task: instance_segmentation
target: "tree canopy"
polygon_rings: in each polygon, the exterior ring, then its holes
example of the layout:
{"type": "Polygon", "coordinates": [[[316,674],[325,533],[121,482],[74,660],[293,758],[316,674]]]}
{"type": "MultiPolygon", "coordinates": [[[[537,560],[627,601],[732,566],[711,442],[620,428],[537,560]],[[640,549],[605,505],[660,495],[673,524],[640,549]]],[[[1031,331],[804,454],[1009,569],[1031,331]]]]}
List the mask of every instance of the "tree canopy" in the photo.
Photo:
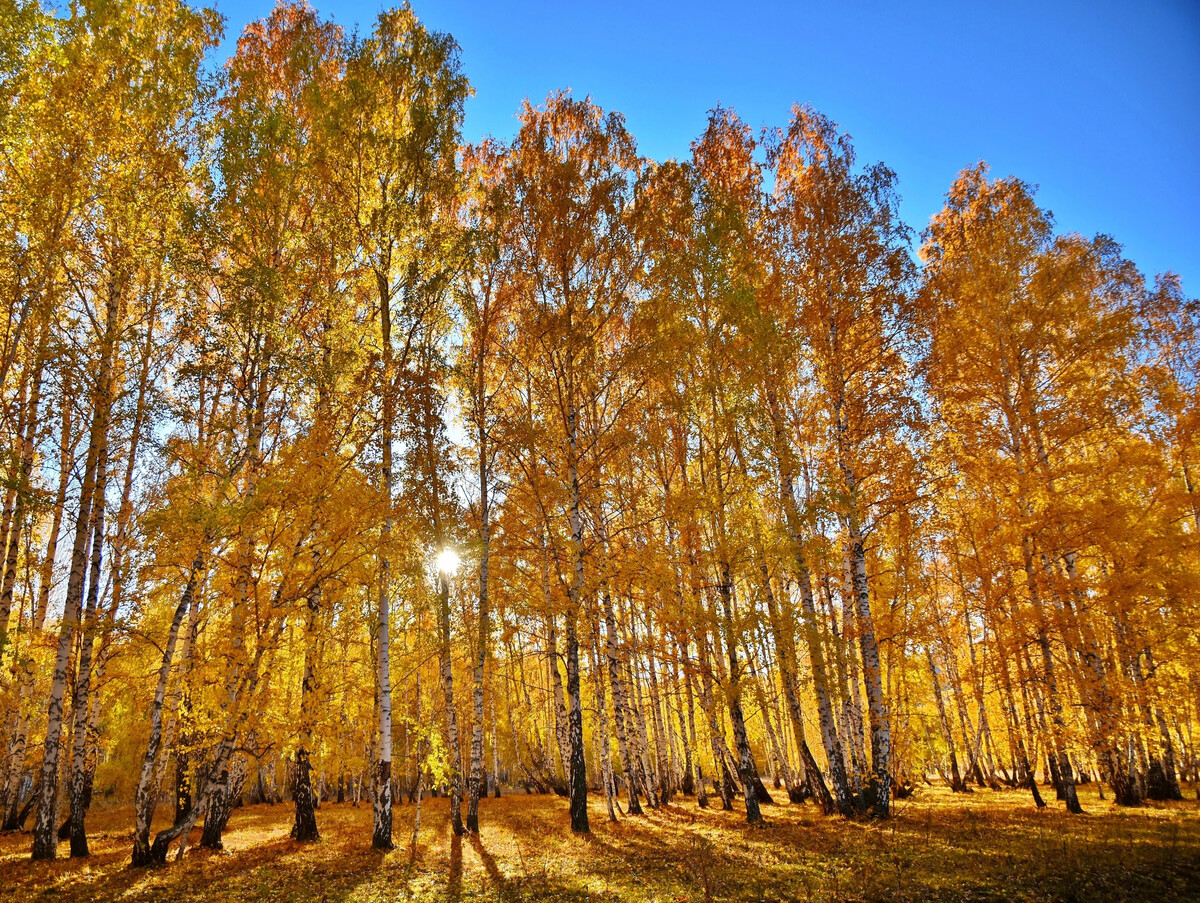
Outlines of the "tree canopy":
{"type": "Polygon", "coordinates": [[[486,796],[516,789],[567,796],[571,832],[589,832],[589,793],[615,821],[684,797],[767,821],[775,793],[834,817],[882,819],[923,783],[1021,789],[1041,808],[1043,781],[1070,812],[1081,812],[1077,783],[1103,781],[1121,807],[1181,797],[1181,781],[1200,781],[1200,487],[1200,307],[1170,272],[1147,280],[1112,237],[1060,233],[1030,184],[972,165],[949,186],[944,207],[918,236],[899,217],[899,176],[882,163],[860,163],[849,135],[823,114],[798,104],[782,127],[755,131],[730,108],[714,108],[686,160],[645,159],[620,114],[562,90],[522,107],[515,136],[465,144],[461,125],[470,87],[453,37],[428,30],[406,4],[354,35],[289,0],[243,32],[223,69],[204,65],[222,35],[219,14],[174,0],[84,0],[61,10],[34,0],[0,0],[0,493],[0,817],[6,830],[32,823],[33,858],[88,855],[87,811],[99,797],[133,803],[132,864],[180,858],[202,818],[202,845],[217,848],[234,809],[245,800],[294,801],[296,841],[319,838],[322,800],[371,800],[374,847],[393,848],[393,806],[445,791],[454,833],[487,831],[486,796]]]}

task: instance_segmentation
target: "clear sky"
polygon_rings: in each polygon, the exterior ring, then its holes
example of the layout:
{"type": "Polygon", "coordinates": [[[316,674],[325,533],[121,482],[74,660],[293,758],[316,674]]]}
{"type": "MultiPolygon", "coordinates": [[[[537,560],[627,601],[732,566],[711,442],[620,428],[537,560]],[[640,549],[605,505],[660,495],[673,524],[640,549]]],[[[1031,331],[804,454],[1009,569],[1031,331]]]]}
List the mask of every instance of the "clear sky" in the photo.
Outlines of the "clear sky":
{"type": "MultiPolygon", "coordinates": [[[[462,64],[477,94],[467,105],[465,138],[512,136],[520,102],[565,86],[625,115],[642,153],[656,159],[685,156],[714,104],[734,107],[752,126],[783,125],[794,102],[808,103],[835,120],[854,137],[860,161],[882,160],[899,174],[905,219],[919,231],[938,208],[955,172],[983,158],[997,175],[1014,175],[1039,186],[1039,202],[1054,212],[1060,230],[1112,234],[1147,275],[1174,269],[1190,296],[1200,295],[1200,0],[990,2],[939,0],[916,2],[705,2],[508,2],[480,0],[412,0],[426,26],[453,34],[462,48],[462,64]]],[[[320,13],[349,29],[369,30],[381,0],[310,0],[320,13]]],[[[246,22],[270,14],[272,0],[215,0],[227,19],[226,56],[246,22]]]]}

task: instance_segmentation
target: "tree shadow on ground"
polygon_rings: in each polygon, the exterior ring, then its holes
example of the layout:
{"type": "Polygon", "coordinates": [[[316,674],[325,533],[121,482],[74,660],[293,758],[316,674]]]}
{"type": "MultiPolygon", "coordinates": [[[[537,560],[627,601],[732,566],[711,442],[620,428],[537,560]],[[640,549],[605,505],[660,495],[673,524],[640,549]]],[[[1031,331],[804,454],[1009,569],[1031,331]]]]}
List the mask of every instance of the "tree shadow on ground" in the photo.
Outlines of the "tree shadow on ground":
{"type": "Polygon", "coordinates": [[[416,858],[410,854],[413,808],[397,807],[395,827],[398,849],[388,854],[370,849],[371,810],[328,804],[318,814],[322,840],[302,845],[290,840],[291,806],[250,806],[235,812],[222,853],[191,848],[183,861],[152,869],[129,869],[131,812],[127,809],[100,810],[91,818],[94,856],[85,861],[29,862],[29,835],[0,835],[0,899],[98,901],[324,900],[333,903],[402,899],[410,901],[577,901],[658,899],[694,903],[706,900],[907,901],[914,903],[1008,900],[1026,901],[1200,899],[1200,806],[1195,801],[1123,811],[1088,796],[1085,816],[1075,818],[1056,808],[1036,811],[1023,794],[978,792],[968,800],[925,788],[884,823],[822,817],[813,806],[782,804],[772,809],[765,828],[747,827],[743,813],[698,809],[691,798],[609,824],[601,797],[594,800],[592,835],[570,833],[566,799],[514,796],[481,804],[482,835],[462,839],[450,833],[446,800],[427,801],[416,858]]]}

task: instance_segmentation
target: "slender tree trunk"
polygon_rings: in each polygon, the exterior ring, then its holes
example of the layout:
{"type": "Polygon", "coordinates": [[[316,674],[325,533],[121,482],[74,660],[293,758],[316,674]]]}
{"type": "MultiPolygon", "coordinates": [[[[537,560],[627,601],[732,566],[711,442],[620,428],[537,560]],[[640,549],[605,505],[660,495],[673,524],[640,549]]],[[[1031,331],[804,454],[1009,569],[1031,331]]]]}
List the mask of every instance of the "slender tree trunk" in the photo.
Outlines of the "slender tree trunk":
{"type": "MultiPolygon", "coordinates": [[[[9,555],[19,556],[19,531],[13,530],[17,501],[19,494],[17,480],[6,473],[4,481],[8,484],[4,496],[3,512],[0,516],[0,587],[7,583],[10,573],[8,565],[9,555]]],[[[20,447],[25,429],[26,405],[24,394],[25,385],[22,385],[20,398],[17,402],[18,411],[15,432],[17,439],[16,444],[20,447]]],[[[0,636],[7,641],[8,624],[11,614],[11,597],[8,608],[3,612],[3,619],[0,623],[0,636]]],[[[11,573],[15,582],[16,564],[15,560],[11,573]]],[[[0,415],[8,415],[7,411],[0,410],[0,415]]],[[[17,456],[21,454],[18,449],[17,456]]]]}
{"type": "Polygon", "coordinates": [[[959,727],[963,737],[966,756],[965,768],[961,775],[965,792],[969,792],[968,781],[973,778],[980,788],[986,785],[979,763],[981,732],[973,729],[967,709],[961,678],[953,652],[949,650],[946,654],[946,673],[959,721],[959,727]]]}
{"type": "Polygon", "coordinates": [[[192,564],[184,591],[173,617],[159,670],[157,685],[150,713],[150,735],[135,794],[135,821],[132,866],[142,866],[150,863],[150,829],[157,798],[157,786],[154,780],[162,736],[162,712],[176,644],[185,615],[190,610],[204,564],[205,540],[201,545],[192,564]]]}
{"type": "Polygon", "coordinates": [[[120,306],[119,289],[115,284],[110,286],[105,327],[96,379],[93,416],[79,498],[71,565],[50,694],[47,704],[47,723],[33,840],[32,859],[37,860],[54,859],[57,851],[55,824],[63,715],[63,698],[66,690],[68,665],[82,606],[88,554],[88,541],[92,525],[92,510],[98,476],[98,462],[107,443],[111,404],[112,374],[120,306]]]}
{"type": "MultiPolygon", "coordinates": [[[[100,644],[95,656],[94,674],[91,683],[98,688],[104,685],[108,666],[113,654],[114,623],[124,601],[127,582],[127,549],[129,530],[133,517],[133,497],[134,479],[147,413],[147,400],[157,335],[155,329],[159,296],[156,291],[148,316],[137,388],[134,416],[130,431],[114,535],[111,542],[110,579],[111,592],[107,608],[98,624],[100,644]]],[[[87,716],[84,791],[85,809],[90,806],[97,763],[103,698],[99,692],[92,692],[87,716]]],[[[203,443],[202,429],[197,439],[203,443]]],[[[99,576],[99,567],[95,567],[95,574],[99,576]]],[[[202,399],[200,407],[202,414],[204,406],[202,399]]]]}
{"type": "Polygon", "coordinates": [[[492,760],[492,792],[495,799],[501,799],[501,779],[500,758],[497,731],[497,722],[495,708],[495,700],[496,692],[494,687],[489,699],[490,719],[490,733],[492,760]]]}
{"type": "MultiPolygon", "coordinates": [[[[1009,718],[1015,738],[1016,768],[1021,778],[1030,790],[1037,808],[1042,808],[1046,805],[1037,786],[1035,771],[1026,747],[1018,716],[1011,678],[1003,646],[998,644],[997,666],[1001,669],[1001,676],[1009,713],[1009,718]]],[[[1032,717],[1027,704],[1023,706],[1025,729],[1024,733],[1034,738],[1032,717]]],[[[996,638],[999,644],[999,633],[996,638]]]]}
{"type": "Polygon", "coordinates": [[[673,726],[671,716],[672,710],[678,718],[682,713],[679,703],[679,690],[672,671],[667,668],[664,660],[663,677],[663,725],[667,740],[667,757],[672,795],[676,792],[684,792],[684,760],[682,734],[677,732],[673,726]]]}
{"type": "MultiPolygon", "coordinates": [[[[164,863],[171,843],[181,840],[175,859],[183,859],[190,833],[202,812],[206,813],[201,846],[221,849],[221,837],[234,802],[241,791],[245,762],[238,750],[238,738],[256,703],[261,700],[257,693],[264,656],[278,641],[286,625],[286,618],[280,618],[272,630],[264,631],[253,657],[235,656],[227,681],[227,700],[228,718],[204,777],[187,813],[171,827],[158,832],[151,846],[150,857],[152,863],[164,863]]],[[[290,564],[271,605],[271,610],[279,610],[279,594],[290,575],[290,564]]]]}
{"type": "MultiPolygon", "coordinates": [[[[663,719],[660,704],[660,697],[656,663],[652,641],[646,650],[646,658],[649,681],[650,706],[659,783],[658,794],[660,805],[668,805],[673,789],[667,755],[666,734],[670,728],[664,730],[663,719]]],[[[649,616],[647,612],[647,641],[651,642],[649,616]]]]}
{"type": "MultiPolygon", "coordinates": [[[[564,699],[562,679],[558,666],[557,632],[554,615],[550,613],[547,617],[545,654],[549,676],[551,696],[550,702],[553,710],[555,745],[557,753],[557,762],[561,764],[564,785],[569,789],[570,747],[568,710],[564,699]]],[[[549,606],[550,598],[548,569],[549,565],[547,556],[544,575],[544,597],[549,606]]]]}
{"type": "Polygon", "coordinates": [[[573,611],[567,616],[567,693],[570,700],[569,725],[570,731],[570,770],[569,775],[571,830],[577,833],[586,833],[590,831],[587,809],[587,780],[583,741],[579,645],[577,633],[577,620],[573,611]]]}
{"type": "Polygon", "coordinates": [[[863,779],[869,780],[869,771],[866,764],[867,753],[865,734],[861,717],[862,709],[859,691],[858,660],[851,641],[854,625],[854,616],[850,600],[853,594],[850,585],[848,555],[841,594],[841,629],[832,594],[830,575],[822,575],[820,582],[823,589],[827,621],[830,626],[829,649],[834,666],[841,707],[839,725],[850,786],[855,798],[856,812],[863,809],[863,779]]]}
{"type": "Polygon", "coordinates": [[[693,744],[689,739],[686,719],[690,713],[685,713],[683,694],[679,672],[680,663],[682,656],[679,652],[679,645],[676,639],[676,661],[671,664],[671,683],[679,729],[679,739],[683,759],[682,766],[681,790],[686,796],[695,793],[696,784],[693,763],[693,744]]]}
{"type": "MultiPolygon", "coordinates": [[[[487,433],[481,414],[478,428],[480,496],[480,571],[478,597],[477,646],[474,663],[473,716],[467,830],[474,834],[479,834],[478,812],[479,800],[484,789],[484,743],[483,732],[484,710],[484,680],[487,654],[490,642],[490,616],[488,592],[490,541],[490,511],[487,433]]],[[[493,752],[495,749],[495,741],[493,736],[493,752]]]]}
{"type": "Polygon", "coordinates": [[[95,638],[97,632],[101,568],[103,558],[108,457],[108,444],[106,440],[101,446],[97,461],[96,489],[92,509],[91,561],[90,565],[86,609],[80,641],[73,705],[73,737],[69,792],[71,857],[85,857],[89,855],[85,824],[85,816],[88,803],[88,770],[87,766],[88,728],[91,700],[91,684],[95,638]]]}
{"type": "Polygon", "coordinates": [[[375,629],[377,644],[376,680],[378,699],[378,734],[377,757],[373,774],[373,831],[372,846],[377,849],[393,850],[392,831],[392,709],[390,667],[390,606],[391,584],[390,550],[392,523],[393,434],[395,417],[392,381],[391,290],[387,271],[377,271],[380,306],[382,361],[381,399],[382,413],[381,438],[381,489],[386,510],[380,538],[379,591],[375,629]]]}
{"type": "Polygon", "coordinates": [[[599,662],[598,642],[599,624],[598,618],[594,623],[595,632],[590,645],[591,667],[594,687],[593,692],[596,704],[597,722],[596,735],[597,761],[601,770],[601,778],[605,793],[606,807],[610,821],[617,821],[614,803],[615,782],[612,771],[611,752],[603,675],[599,662]]]}
{"type": "MultiPolygon", "coordinates": [[[[624,663],[628,671],[627,685],[630,691],[632,720],[630,735],[635,749],[633,753],[635,767],[638,771],[638,780],[645,793],[650,808],[657,808],[659,804],[649,753],[649,740],[645,716],[645,707],[640,685],[632,664],[639,659],[636,637],[636,631],[631,629],[625,634],[629,650],[629,656],[624,663]]],[[[626,625],[632,626],[632,605],[630,605],[623,620],[626,625]]]]}
{"type": "Polygon", "coordinates": [[[174,811],[173,826],[182,823],[192,808],[191,754],[194,735],[192,694],[193,690],[193,669],[199,625],[197,595],[193,595],[188,615],[186,646],[181,655],[180,695],[177,718],[180,726],[176,732],[174,740],[175,774],[174,789],[174,811]]]}
{"type": "Polygon", "coordinates": [[[687,641],[685,637],[680,645],[685,695],[686,699],[688,724],[687,743],[694,763],[697,801],[698,807],[702,809],[708,808],[708,800],[707,789],[704,782],[703,768],[696,736],[694,696],[689,662],[686,657],[687,641]]]}
{"type": "Polygon", "coordinates": [[[444,572],[439,574],[439,608],[440,642],[439,653],[441,678],[445,707],[448,752],[451,764],[450,775],[450,812],[452,831],[459,836],[465,833],[461,815],[462,784],[461,767],[461,758],[454,693],[452,662],[450,655],[450,623],[449,576],[444,572]]]}
{"type": "MultiPolygon", "coordinates": [[[[984,697],[984,678],[976,651],[976,643],[973,637],[969,606],[964,605],[964,626],[971,666],[971,686],[976,705],[979,728],[981,732],[987,753],[987,768],[986,783],[993,789],[1000,789],[995,775],[996,761],[993,757],[994,743],[984,697]]],[[[984,624],[983,655],[985,662],[987,655],[987,629],[985,620],[984,624]]]]}
{"type": "MultiPolygon", "coordinates": [[[[806,741],[802,710],[797,686],[798,664],[794,637],[790,621],[785,624],[773,591],[765,563],[760,562],[761,574],[765,588],[772,634],[779,658],[784,694],[798,752],[800,756],[802,776],[808,791],[818,803],[826,816],[837,812],[837,805],[825,783],[823,776],[806,741]]],[[[809,591],[811,606],[811,583],[809,591]]]]}
{"type": "Polygon", "coordinates": [[[732,811],[735,787],[726,762],[729,756],[720,715],[717,710],[713,690],[713,678],[707,646],[707,638],[702,636],[698,641],[700,684],[700,704],[709,725],[710,747],[714,765],[714,784],[721,797],[723,811],[732,811]]]}
{"type": "Polygon", "coordinates": [[[737,638],[733,616],[732,581],[728,563],[723,560],[720,564],[721,574],[719,585],[725,623],[725,639],[730,671],[728,681],[727,702],[738,752],[738,764],[744,795],[748,823],[756,824],[762,821],[757,788],[758,776],[749,743],[741,702],[741,688],[740,668],[736,648],[737,638]]]}
{"type": "MultiPolygon", "coordinates": [[[[31,625],[31,637],[41,637],[52,585],[55,562],[73,456],[72,415],[74,406],[71,400],[69,372],[63,372],[59,468],[59,478],[45,554],[39,576],[38,594],[31,625]]],[[[34,688],[35,676],[35,660],[33,656],[25,656],[21,663],[19,678],[19,702],[15,716],[15,726],[8,746],[6,778],[3,797],[5,803],[0,830],[10,831],[19,829],[19,789],[28,747],[29,728],[32,716],[30,699],[34,688]]]]}
{"type": "Polygon", "coordinates": [[[1051,732],[1058,778],[1069,811],[1076,814],[1083,812],[1077,796],[1072,770],[1065,746],[1065,725],[1046,619],[1036,581],[1032,543],[1032,539],[1025,534],[1022,544],[1027,586],[1034,609],[1037,623],[1037,643],[1040,647],[1053,728],[1051,732]]]}
{"type": "Polygon", "coordinates": [[[614,717],[618,741],[618,747],[627,784],[627,810],[630,815],[639,815],[643,812],[639,800],[639,788],[631,753],[628,734],[627,707],[624,685],[620,670],[616,622],[610,593],[605,589],[602,593],[602,600],[606,637],[606,653],[610,685],[613,693],[614,717]]]}
{"type": "MultiPolygon", "coordinates": [[[[1164,712],[1157,701],[1151,702],[1149,684],[1139,662],[1138,676],[1145,691],[1144,717],[1148,738],[1158,734],[1157,742],[1152,741],[1157,751],[1147,777],[1147,797],[1154,800],[1183,800],[1183,795],[1179,783],[1174,744],[1164,712]]],[[[1143,653],[1150,679],[1154,679],[1157,668],[1152,651],[1148,646],[1143,653]]]]}
{"type": "MultiPolygon", "coordinates": [[[[44,367],[46,339],[45,329],[40,343],[28,398],[21,403],[22,414],[18,428],[17,475],[10,491],[15,498],[11,513],[11,523],[7,531],[8,541],[3,566],[3,575],[0,581],[0,660],[4,656],[8,640],[8,629],[18,568],[21,538],[24,533],[30,494],[29,482],[34,460],[34,453],[39,422],[38,414],[41,398],[41,390],[44,367]]],[[[10,520],[7,509],[5,521],[10,520]]]]}
{"type": "Polygon", "coordinates": [[[852,815],[854,808],[830,696],[828,673],[816,615],[811,574],[804,551],[800,512],[796,501],[790,447],[783,430],[782,418],[774,392],[768,392],[769,409],[771,413],[779,478],[779,493],[796,568],[796,576],[801,598],[801,613],[802,631],[809,657],[814,692],[816,696],[822,742],[828,763],[836,808],[844,815],[852,815]]]}
{"type": "Polygon", "coordinates": [[[316,801],[312,785],[310,752],[312,745],[316,687],[316,642],[322,595],[322,587],[318,583],[308,592],[304,630],[305,655],[301,690],[299,739],[294,762],[294,822],[291,832],[292,839],[302,842],[318,840],[320,836],[316,820],[316,801]]]}
{"type": "Polygon", "coordinates": [[[772,722],[770,710],[763,685],[763,675],[759,670],[754,658],[751,644],[747,638],[744,643],[747,654],[747,665],[752,678],[756,698],[762,717],[770,749],[780,770],[784,785],[791,801],[798,802],[798,790],[787,758],[786,749],[781,748],[778,735],[772,722]]]}
{"type": "MultiPolygon", "coordinates": [[[[241,729],[254,703],[262,658],[268,647],[256,623],[254,633],[258,641],[253,657],[246,649],[247,620],[259,611],[255,575],[258,553],[257,524],[251,519],[239,523],[233,545],[236,551],[233,594],[229,625],[230,645],[225,687],[227,719],[215,759],[207,771],[202,793],[193,801],[192,810],[182,823],[169,830],[181,829],[177,858],[183,858],[191,829],[203,808],[205,816],[200,846],[210,849],[223,850],[222,837],[244,774],[245,761],[237,745],[241,729]]],[[[266,332],[253,358],[245,363],[245,380],[252,388],[244,410],[246,447],[243,463],[245,474],[241,494],[244,501],[255,499],[262,472],[267,403],[271,392],[273,335],[266,332]]],[[[269,611],[277,611],[287,574],[278,583],[269,611]]],[[[289,575],[305,538],[302,534],[298,539],[287,568],[289,575]]],[[[164,835],[161,831],[151,846],[151,857],[158,861],[156,849],[164,835]]]]}
{"type": "Polygon", "coordinates": [[[950,788],[954,793],[964,792],[968,789],[965,785],[960,773],[953,735],[947,715],[941,684],[940,671],[936,664],[931,644],[926,644],[926,650],[927,658],[939,719],[943,739],[947,746],[950,769],[950,788]]]}
{"type": "Polygon", "coordinates": [[[567,693],[569,700],[569,731],[570,769],[567,776],[570,794],[571,831],[578,833],[589,833],[587,805],[587,781],[583,739],[579,649],[577,623],[583,600],[585,572],[581,492],[578,468],[579,461],[578,438],[578,413],[572,384],[568,392],[569,403],[566,426],[569,503],[569,523],[571,535],[573,568],[572,579],[568,587],[569,609],[567,616],[567,693]]]}
{"type": "MultiPolygon", "coordinates": [[[[415,861],[422,812],[422,802],[424,794],[424,771],[422,764],[426,757],[429,743],[428,739],[423,738],[418,741],[417,748],[417,773],[414,796],[415,808],[410,848],[412,857],[415,861]]],[[[419,679],[418,681],[418,696],[419,694],[419,679]]]]}
{"type": "Polygon", "coordinates": [[[883,818],[890,814],[891,782],[890,764],[891,754],[891,738],[888,711],[883,692],[881,665],[871,612],[863,540],[856,520],[852,515],[847,524],[850,547],[850,564],[859,642],[867,694],[868,710],[870,725],[873,774],[872,781],[872,807],[874,817],[883,818]]]}

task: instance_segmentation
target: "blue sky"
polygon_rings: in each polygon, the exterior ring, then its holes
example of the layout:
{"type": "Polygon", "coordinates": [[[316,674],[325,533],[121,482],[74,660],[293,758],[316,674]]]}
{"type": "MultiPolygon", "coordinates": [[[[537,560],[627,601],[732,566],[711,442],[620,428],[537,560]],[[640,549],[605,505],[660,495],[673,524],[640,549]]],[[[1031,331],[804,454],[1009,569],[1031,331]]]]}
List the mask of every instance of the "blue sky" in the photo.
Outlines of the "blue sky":
{"type": "MultiPolygon", "coordinates": [[[[1054,212],[1060,230],[1111,234],[1148,276],[1169,269],[1181,274],[1187,294],[1200,296],[1200,0],[989,2],[709,2],[506,3],[471,0],[413,0],[414,9],[429,27],[453,34],[462,48],[462,64],[477,93],[467,106],[465,138],[512,135],[520,102],[565,86],[623,114],[643,153],[657,159],[685,156],[714,104],[732,106],[753,126],[784,125],[793,102],[810,103],[853,135],[861,161],[882,160],[899,174],[905,219],[919,231],[938,208],[955,172],[983,158],[997,175],[1014,175],[1039,186],[1039,202],[1054,212]]],[[[327,19],[368,30],[381,5],[379,0],[309,0],[327,19]]],[[[227,20],[225,56],[247,21],[270,14],[271,0],[215,0],[227,20]]]]}

